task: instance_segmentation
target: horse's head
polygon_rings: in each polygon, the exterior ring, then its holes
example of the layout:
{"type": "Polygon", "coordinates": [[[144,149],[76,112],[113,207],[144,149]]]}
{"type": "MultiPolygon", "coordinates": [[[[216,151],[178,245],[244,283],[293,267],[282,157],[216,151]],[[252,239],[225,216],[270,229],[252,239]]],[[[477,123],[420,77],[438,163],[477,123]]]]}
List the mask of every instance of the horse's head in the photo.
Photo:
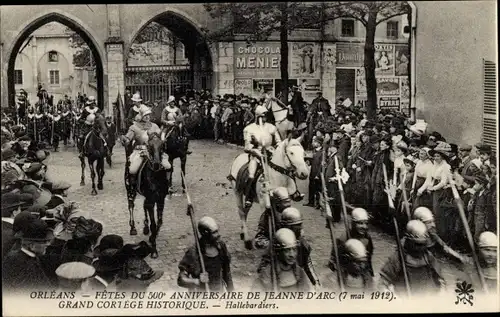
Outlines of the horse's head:
{"type": "Polygon", "coordinates": [[[151,162],[153,169],[157,170],[161,168],[162,155],[164,152],[164,141],[161,140],[161,138],[160,134],[159,134],[155,132],[151,133],[148,133],[148,142],[147,146],[149,157],[149,161],[151,162]]]}
{"type": "Polygon", "coordinates": [[[303,180],[309,177],[309,170],[305,160],[305,156],[304,149],[301,144],[301,137],[295,139],[290,136],[279,144],[273,157],[278,153],[282,153],[283,164],[285,168],[293,170],[295,174],[299,179],[303,180]]]}

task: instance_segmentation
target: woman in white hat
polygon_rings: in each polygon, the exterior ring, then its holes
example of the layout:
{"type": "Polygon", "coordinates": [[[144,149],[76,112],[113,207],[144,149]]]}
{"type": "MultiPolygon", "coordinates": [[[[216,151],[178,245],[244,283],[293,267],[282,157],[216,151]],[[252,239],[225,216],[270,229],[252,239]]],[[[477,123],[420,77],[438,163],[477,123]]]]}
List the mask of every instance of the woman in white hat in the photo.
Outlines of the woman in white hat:
{"type": "MultiPolygon", "coordinates": [[[[129,170],[131,179],[129,180],[134,183],[136,180],[136,176],[143,161],[142,153],[146,150],[146,146],[149,139],[149,134],[154,133],[160,135],[161,131],[159,127],[154,123],[151,122],[151,109],[145,105],[141,105],[139,111],[138,118],[129,129],[126,135],[122,136],[121,142],[124,146],[128,146],[132,140],[135,140],[135,147],[130,156],[130,165],[129,170]]],[[[168,170],[172,167],[171,166],[168,160],[168,154],[163,153],[161,165],[168,170]]]]}

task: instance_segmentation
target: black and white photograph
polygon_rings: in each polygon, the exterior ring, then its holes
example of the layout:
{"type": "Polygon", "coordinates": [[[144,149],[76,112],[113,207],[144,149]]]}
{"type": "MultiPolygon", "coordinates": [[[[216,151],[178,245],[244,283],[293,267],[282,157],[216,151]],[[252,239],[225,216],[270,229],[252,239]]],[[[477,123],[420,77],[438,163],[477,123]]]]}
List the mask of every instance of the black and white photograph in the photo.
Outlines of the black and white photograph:
{"type": "Polygon", "coordinates": [[[0,6],[0,83],[2,254],[2,306],[5,316],[92,316],[173,315],[465,313],[500,312],[498,256],[498,99],[497,2],[486,1],[375,1],[179,3],[64,4],[3,2],[0,6]]]}

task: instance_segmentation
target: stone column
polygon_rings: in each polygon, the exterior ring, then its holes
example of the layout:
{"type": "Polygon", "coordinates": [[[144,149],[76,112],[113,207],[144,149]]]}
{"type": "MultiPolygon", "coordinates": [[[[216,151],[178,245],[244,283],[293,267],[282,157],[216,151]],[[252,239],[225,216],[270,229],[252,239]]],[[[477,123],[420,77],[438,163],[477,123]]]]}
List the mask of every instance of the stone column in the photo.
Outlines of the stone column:
{"type": "Polygon", "coordinates": [[[113,116],[113,104],[116,100],[119,92],[123,99],[125,87],[124,76],[124,59],[123,55],[124,45],[123,41],[111,41],[108,39],[105,44],[106,45],[107,61],[107,85],[108,89],[107,104],[107,110],[106,115],[113,116]]]}
{"type": "Polygon", "coordinates": [[[113,38],[120,38],[121,36],[120,19],[120,5],[116,4],[109,4],[107,5],[106,6],[107,10],[108,22],[108,37],[113,38]]]}
{"type": "Polygon", "coordinates": [[[217,94],[223,95],[226,94],[234,94],[234,48],[232,42],[218,42],[218,71],[214,72],[215,76],[213,77],[217,78],[217,94]]]}

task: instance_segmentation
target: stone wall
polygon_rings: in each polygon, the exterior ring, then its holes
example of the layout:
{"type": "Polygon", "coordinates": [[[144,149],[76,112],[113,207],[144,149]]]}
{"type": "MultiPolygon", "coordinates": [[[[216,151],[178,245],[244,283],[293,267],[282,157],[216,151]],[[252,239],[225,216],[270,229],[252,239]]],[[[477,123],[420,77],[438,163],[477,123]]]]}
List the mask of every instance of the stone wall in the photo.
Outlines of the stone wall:
{"type": "Polygon", "coordinates": [[[219,42],[218,45],[217,56],[218,54],[217,62],[218,60],[218,71],[216,75],[218,89],[217,93],[221,95],[234,93],[234,46],[232,42],[219,42]]]}

